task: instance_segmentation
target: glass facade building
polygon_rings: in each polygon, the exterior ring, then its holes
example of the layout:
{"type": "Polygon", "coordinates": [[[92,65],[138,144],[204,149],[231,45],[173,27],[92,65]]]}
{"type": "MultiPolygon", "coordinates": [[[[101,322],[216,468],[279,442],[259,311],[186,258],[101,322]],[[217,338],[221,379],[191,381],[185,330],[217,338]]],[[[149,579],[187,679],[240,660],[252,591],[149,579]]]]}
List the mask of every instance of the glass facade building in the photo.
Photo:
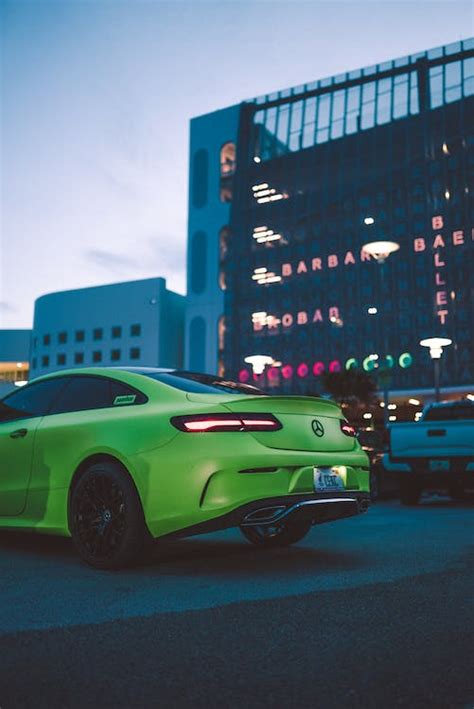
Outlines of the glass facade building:
{"type": "Polygon", "coordinates": [[[474,167],[474,40],[467,40],[261,97],[232,108],[226,133],[217,131],[219,112],[198,119],[191,137],[191,197],[196,191],[197,202],[191,200],[188,301],[192,317],[187,326],[187,365],[193,365],[192,329],[200,317],[203,331],[213,335],[200,337],[211,351],[200,358],[207,368],[247,382],[256,377],[244,358],[258,354],[270,355],[275,363],[257,378],[261,386],[285,393],[321,392],[321,373],[351,368],[389,370],[390,390],[411,391],[432,387],[433,371],[429,355],[418,341],[437,334],[454,340],[443,355],[442,386],[467,391],[474,383],[474,289],[473,285],[474,249],[473,181],[474,167]],[[361,248],[369,241],[395,241],[400,249],[380,265],[361,248]],[[214,146],[205,145],[212,119],[214,146]],[[216,164],[214,184],[204,172],[216,164]],[[212,261],[212,282],[207,281],[212,261]]]}

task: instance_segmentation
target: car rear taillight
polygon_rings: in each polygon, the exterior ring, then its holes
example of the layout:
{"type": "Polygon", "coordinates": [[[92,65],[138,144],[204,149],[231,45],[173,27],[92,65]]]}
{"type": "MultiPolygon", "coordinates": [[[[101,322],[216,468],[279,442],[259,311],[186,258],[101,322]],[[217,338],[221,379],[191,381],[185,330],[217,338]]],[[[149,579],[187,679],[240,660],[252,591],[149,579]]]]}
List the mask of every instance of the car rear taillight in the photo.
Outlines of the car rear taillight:
{"type": "Polygon", "coordinates": [[[342,432],[347,436],[352,437],[356,437],[357,433],[357,431],[355,427],[347,422],[345,419],[341,419],[340,422],[340,427],[342,432]]]}
{"type": "Polygon", "coordinates": [[[216,432],[223,432],[274,431],[282,429],[282,424],[276,417],[271,414],[217,414],[199,414],[187,416],[178,416],[171,418],[171,422],[174,427],[183,432],[195,433],[216,432]]]}

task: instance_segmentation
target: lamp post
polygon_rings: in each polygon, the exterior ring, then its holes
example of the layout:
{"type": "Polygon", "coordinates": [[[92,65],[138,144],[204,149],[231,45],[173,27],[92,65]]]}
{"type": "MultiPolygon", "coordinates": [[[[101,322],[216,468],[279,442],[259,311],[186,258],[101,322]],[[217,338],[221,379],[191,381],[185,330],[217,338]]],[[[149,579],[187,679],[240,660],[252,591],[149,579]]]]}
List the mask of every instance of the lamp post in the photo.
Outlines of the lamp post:
{"type": "Polygon", "coordinates": [[[440,362],[444,347],[446,347],[452,344],[452,340],[448,338],[438,337],[432,337],[421,340],[419,344],[424,347],[429,347],[429,353],[434,365],[435,400],[437,402],[440,400],[440,362]]]}
{"type": "MultiPolygon", "coordinates": [[[[397,242],[391,241],[374,241],[365,244],[361,247],[363,251],[373,257],[380,266],[381,293],[385,303],[385,263],[389,256],[399,250],[400,246],[397,242]]],[[[389,375],[387,363],[387,350],[388,346],[387,325],[383,326],[383,347],[384,351],[382,369],[382,379],[384,403],[384,425],[386,426],[389,420],[388,401],[388,381],[389,375]]]]}
{"type": "Polygon", "coordinates": [[[257,375],[262,374],[264,371],[266,366],[272,364],[274,361],[273,357],[266,355],[256,354],[258,355],[250,355],[245,357],[244,361],[252,366],[253,373],[257,375]]]}

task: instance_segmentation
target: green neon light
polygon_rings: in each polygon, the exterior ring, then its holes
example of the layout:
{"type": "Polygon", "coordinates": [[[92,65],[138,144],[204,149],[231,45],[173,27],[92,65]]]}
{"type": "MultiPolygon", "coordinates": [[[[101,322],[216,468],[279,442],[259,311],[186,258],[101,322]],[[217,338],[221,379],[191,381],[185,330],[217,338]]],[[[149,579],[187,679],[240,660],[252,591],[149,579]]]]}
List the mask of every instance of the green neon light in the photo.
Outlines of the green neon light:
{"type": "Polygon", "coordinates": [[[413,362],[413,357],[409,352],[405,352],[400,355],[399,360],[399,366],[402,368],[407,368],[411,366],[413,362]]]}
{"type": "Polygon", "coordinates": [[[354,358],[348,358],[345,364],[345,369],[347,370],[358,367],[358,361],[354,358]]]}

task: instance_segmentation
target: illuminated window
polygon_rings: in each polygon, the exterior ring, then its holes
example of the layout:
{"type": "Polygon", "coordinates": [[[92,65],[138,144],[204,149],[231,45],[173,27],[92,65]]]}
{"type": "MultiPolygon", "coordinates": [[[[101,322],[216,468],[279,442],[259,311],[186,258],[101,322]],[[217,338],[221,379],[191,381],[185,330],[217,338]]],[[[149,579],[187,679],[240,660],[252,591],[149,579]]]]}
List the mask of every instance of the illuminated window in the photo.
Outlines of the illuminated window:
{"type": "Polygon", "coordinates": [[[202,208],[207,203],[208,185],[208,152],[204,149],[198,149],[194,155],[193,160],[192,183],[192,204],[194,208],[202,208]]]}
{"type": "Polygon", "coordinates": [[[190,277],[190,283],[191,291],[196,294],[202,293],[206,289],[207,273],[207,234],[202,231],[198,231],[193,234],[191,241],[190,277]]]}
{"type": "Polygon", "coordinates": [[[219,285],[222,290],[226,290],[226,277],[224,265],[228,250],[228,246],[230,234],[230,230],[228,226],[221,228],[219,235],[219,262],[220,266],[219,273],[219,285]]]}
{"type": "Polygon", "coordinates": [[[228,142],[223,145],[220,151],[220,198],[221,202],[231,202],[233,194],[233,177],[235,173],[236,165],[236,148],[234,143],[228,142]]]}
{"type": "Polygon", "coordinates": [[[218,348],[221,353],[225,347],[225,333],[226,329],[225,322],[225,316],[220,316],[218,323],[218,348]]]}

